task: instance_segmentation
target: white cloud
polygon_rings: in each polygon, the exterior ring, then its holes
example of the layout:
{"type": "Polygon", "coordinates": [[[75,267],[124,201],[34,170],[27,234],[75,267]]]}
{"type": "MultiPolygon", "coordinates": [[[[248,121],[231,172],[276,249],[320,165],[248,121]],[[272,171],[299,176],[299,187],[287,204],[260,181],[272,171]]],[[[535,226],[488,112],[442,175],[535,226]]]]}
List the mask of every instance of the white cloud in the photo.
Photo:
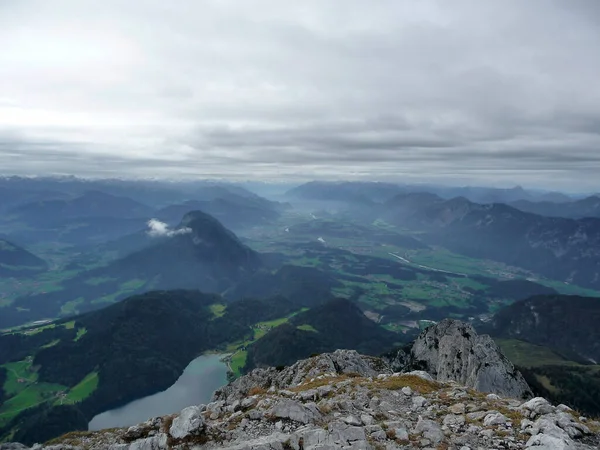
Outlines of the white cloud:
{"type": "Polygon", "coordinates": [[[192,232],[191,228],[183,227],[175,230],[171,230],[167,224],[156,219],[152,219],[147,222],[148,227],[147,234],[151,237],[172,237],[177,235],[188,234],[192,232]]]}

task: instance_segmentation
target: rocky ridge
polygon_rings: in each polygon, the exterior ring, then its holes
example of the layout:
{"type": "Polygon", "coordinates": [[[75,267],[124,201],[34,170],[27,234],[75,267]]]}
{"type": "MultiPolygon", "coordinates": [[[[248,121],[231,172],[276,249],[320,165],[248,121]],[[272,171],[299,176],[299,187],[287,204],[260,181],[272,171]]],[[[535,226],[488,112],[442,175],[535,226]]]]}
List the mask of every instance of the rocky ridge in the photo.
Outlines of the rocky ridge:
{"type": "Polygon", "coordinates": [[[527,383],[522,375],[502,353],[497,345],[489,335],[478,335],[471,325],[456,320],[446,319],[435,326],[429,327],[417,338],[412,347],[409,360],[411,366],[421,368],[434,376],[437,381],[448,381],[452,380],[481,392],[487,392],[513,398],[527,398],[533,395],[527,383]]]}
{"type": "MultiPolygon", "coordinates": [[[[265,450],[390,449],[479,450],[490,449],[589,450],[600,447],[600,423],[582,417],[565,405],[554,406],[542,398],[520,399],[481,392],[461,384],[466,380],[476,385],[477,376],[463,377],[463,373],[455,372],[462,382],[448,380],[438,381],[425,371],[395,372],[384,359],[359,355],[356,351],[339,350],[300,361],[282,370],[273,368],[257,369],[217,391],[209,404],[188,407],[178,414],[150,419],[146,422],[127,428],[68,434],[42,446],[33,446],[37,450],[93,450],[97,449],[126,450],[198,449],[265,450]]],[[[434,334],[462,329],[456,324],[442,322],[434,334]]],[[[0,450],[27,448],[16,444],[3,444],[0,450]]],[[[467,366],[465,373],[478,373],[467,366]]],[[[507,388],[493,383],[491,387],[507,388]]],[[[448,341],[448,350],[455,350],[448,341]]]]}

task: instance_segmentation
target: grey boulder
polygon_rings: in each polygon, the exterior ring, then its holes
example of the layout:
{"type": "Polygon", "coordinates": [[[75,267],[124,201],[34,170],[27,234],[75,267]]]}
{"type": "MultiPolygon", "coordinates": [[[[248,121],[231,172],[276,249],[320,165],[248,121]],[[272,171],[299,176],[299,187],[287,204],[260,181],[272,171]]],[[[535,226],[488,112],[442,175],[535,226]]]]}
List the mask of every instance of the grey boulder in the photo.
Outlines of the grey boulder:
{"type": "Polygon", "coordinates": [[[201,414],[201,408],[197,406],[191,406],[182,410],[179,416],[174,419],[172,423],[169,431],[172,437],[176,439],[184,439],[191,435],[197,435],[203,430],[205,425],[204,420],[201,414]]]}

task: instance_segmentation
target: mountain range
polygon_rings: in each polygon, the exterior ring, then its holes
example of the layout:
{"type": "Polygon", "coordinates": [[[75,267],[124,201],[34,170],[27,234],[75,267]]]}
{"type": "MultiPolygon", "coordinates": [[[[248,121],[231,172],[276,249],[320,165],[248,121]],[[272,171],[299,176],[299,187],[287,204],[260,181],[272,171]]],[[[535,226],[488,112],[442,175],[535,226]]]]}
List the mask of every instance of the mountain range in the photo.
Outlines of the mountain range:
{"type": "Polygon", "coordinates": [[[361,310],[351,301],[344,299],[334,299],[295,316],[286,323],[269,331],[266,335],[248,348],[246,370],[257,367],[290,365],[315,353],[329,352],[339,348],[354,349],[365,354],[377,355],[399,343],[403,339],[395,333],[387,331],[365,316],[361,310]]]}
{"type": "Polygon", "coordinates": [[[99,308],[106,304],[126,297],[131,294],[154,289],[171,289],[180,288],[200,289],[210,292],[223,292],[243,278],[249,276],[261,268],[263,264],[258,254],[240,242],[236,235],[227,229],[215,218],[200,211],[193,211],[185,215],[178,227],[156,237],[155,243],[104,266],[81,272],[75,277],[64,281],[62,290],[24,296],[16,299],[14,303],[4,308],[0,321],[0,327],[14,326],[29,321],[59,316],[65,304],[71,302],[81,312],[99,308]]]}
{"type": "Polygon", "coordinates": [[[523,340],[534,344],[552,348],[566,355],[574,355],[577,360],[597,364],[600,360],[600,329],[597,325],[600,321],[600,299],[586,297],[553,295],[544,295],[531,297],[508,306],[499,311],[488,325],[488,331],[495,336],[523,340]]]}
{"type": "Polygon", "coordinates": [[[237,231],[274,222],[289,205],[265,199],[239,186],[222,183],[171,183],[129,182],[119,180],[25,179],[17,178],[0,179],[0,197],[4,194],[7,198],[0,200],[0,230],[19,243],[32,244],[51,242],[85,247],[111,242],[144,229],[147,221],[154,218],[175,226],[184,214],[194,210],[200,210],[215,216],[228,227],[237,231]]]}
{"type": "Polygon", "coordinates": [[[480,326],[481,331],[489,333],[497,340],[505,353],[518,367],[537,394],[558,402],[567,403],[581,411],[594,416],[600,412],[600,367],[597,363],[600,359],[599,333],[597,324],[600,319],[600,299],[587,297],[555,295],[539,295],[519,301],[502,309],[495,314],[490,321],[480,326]]]}
{"type": "Polygon", "coordinates": [[[24,204],[9,210],[7,214],[14,220],[28,224],[50,223],[59,223],[70,219],[88,217],[107,217],[127,219],[136,218],[145,218],[152,214],[153,208],[126,197],[117,196],[98,191],[87,191],[83,195],[67,200],[54,200],[40,201],[24,204]]]}
{"type": "Polygon", "coordinates": [[[593,195],[579,200],[575,200],[568,202],[563,202],[541,201],[535,202],[527,200],[521,200],[510,203],[510,205],[520,210],[544,216],[553,217],[561,217],[578,219],[582,218],[591,217],[600,218],[600,196],[593,195]]]}
{"type": "Polygon", "coordinates": [[[0,192],[16,192],[14,200],[0,203],[0,290],[0,359],[0,438],[30,436],[43,429],[47,436],[84,428],[92,416],[171,386],[189,362],[205,352],[225,353],[231,379],[254,370],[285,373],[299,359],[344,348],[384,357],[403,370],[425,369],[441,382],[460,376],[460,382],[474,388],[517,379],[520,389],[501,393],[520,397],[530,392],[506,358],[498,356],[493,361],[509,368],[500,374],[479,363],[486,353],[498,351],[491,337],[476,337],[471,325],[446,322],[446,317],[463,318],[489,333],[517,366],[534,392],[592,415],[600,412],[598,298],[562,296],[559,292],[600,292],[600,218],[593,216],[599,197],[578,200],[556,193],[522,189],[458,188],[387,183],[310,183],[288,190],[289,204],[265,199],[238,185],[219,183],[128,182],[120,180],[0,179],[0,192]],[[434,322],[442,323],[423,332],[409,351],[405,344],[434,322]]]}
{"type": "Polygon", "coordinates": [[[286,197],[297,200],[314,201],[329,201],[366,204],[373,203],[384,203],[397,195],[424,192],[430,193],[445,199],[450,199],[456,197],[464,197],[474,202],[481,203],[509,203],[518,201],[567,203],[573,200],[570,196],[557,192],[527,190],[520,186],[512,188],[500,188],[467,186],[461,187],[443,186],[431,184],[414,184],[379,182],[352,182],[344,181],[334,182],[312,181],[293,188],[286,192],[286,197]]]}
{"type": "Polygon", "coordinates": [[[244,197],[239,197],[234,195],[230,195],[225,198],[221,197],[203,201],[191,200],[180,204],[170,205],[157,211],[154,216],[160,220],[169,223],[173,223],[185,213],[194,210],[200,210],[209,214],[220,220],[227,227],[235,230],[239,230],[251,226],[265,225],[274,221],[278,218],[283,208],[279,203],[258,201],[244,197]]]}
{"type": "Polygon", "coordinates": [[[461,197],[445,200],[433,194],[419,193],[396,196],[379,208],[379,216],[393,224],[423,231],[428,234],[422,238],[427,242],[443,246],[453,251],[477,258],[489,259],[524,268],[554,279],[591,288],[600,288],[600,219],[590,218],[576,220],[564,218],[546,217],[524,212],[504,204],[478,204],[461,197]]]}

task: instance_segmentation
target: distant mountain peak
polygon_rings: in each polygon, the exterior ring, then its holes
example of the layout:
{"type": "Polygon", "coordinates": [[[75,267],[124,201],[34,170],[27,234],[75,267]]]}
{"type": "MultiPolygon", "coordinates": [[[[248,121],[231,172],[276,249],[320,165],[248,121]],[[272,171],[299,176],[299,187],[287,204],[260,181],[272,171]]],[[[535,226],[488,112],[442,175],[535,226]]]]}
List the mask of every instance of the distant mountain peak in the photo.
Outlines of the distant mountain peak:
{"type": "Polygon", "coordinates": [[[182,226],[187,226],[191,228],[204,226],[209,225],[218,226],[224,228],[222,224],[215,218],[209,214],[199,210],[195,210],[187,213],[183,216],[181,223],[182,226]]]}
{"type": "Polygon", "coordinates": [[[223,239],[234,241],[238,244],[242,245],[238,237],[221,223],[218,219],[202,211],[191,211],[185,214],[178,229],[187,228],[191,230],[190,235],[194,244],[198,245],[203,242],[212,241],[223,239]]]}

